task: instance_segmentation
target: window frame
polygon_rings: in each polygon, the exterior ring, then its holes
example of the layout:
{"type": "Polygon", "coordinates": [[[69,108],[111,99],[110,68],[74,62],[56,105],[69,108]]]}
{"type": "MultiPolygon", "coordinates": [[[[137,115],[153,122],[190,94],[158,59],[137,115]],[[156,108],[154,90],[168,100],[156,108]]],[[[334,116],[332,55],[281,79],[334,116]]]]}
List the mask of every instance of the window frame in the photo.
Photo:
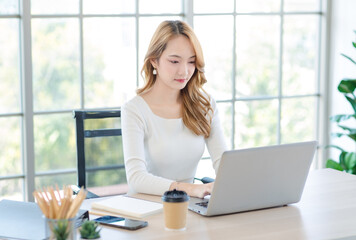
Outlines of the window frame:
{"type": "MultiPolygon", "coordinates": [[[[233,51],[231,85],[232,87],[231,98],[227,99],[216,99],[218,103],[230,103],[232,107],[231,122],[232,129],[231,144],[232,148],[236,148],[235,139],[235,104],[239,101],[248,101],[278,99],[278,115],[277,140],[279,145],[281,142],[281,128],[280,124],[281,114],[281,100],[289,98],[296,98],[313,97],[317,99],[315,108],[316,110],[315,132],[314,134],[319,141],[319,146],[327,145],[329,140],[328,133],[328,117],[329,113],[327,104],[329,75],[327,71],[328,67],[329,45],[328,35],[330,31],[330,9],[331,5],[330,0],[319,0],[320,7],[320,11],[314,12],[283,12],[283,4],[285,0],[281,0],[281,7],[279,12],[269,13],[260,13],[256,12],[248,13],[236,13],[236,0],[234,0],[234,11],[230,13],[194,13],[194,0],[182,0],[182,14],[139,14],[139,0],[135,0],[136,8],[136,12],[132,14],[83,14],[83,0],[79,0],[79,14],[41,15],[31,15],[31,0],[19,0],[19,14],[7,14],[0,15],[0,18],[17,18],[20,20],[19,37],[20,54],[21,112],[8,114],[0,114],[0,117],[22,117],[22,150],[23,174],[0,176],[0,180],[23,179],[23,187],[24,191],[23,196],[25,201],[34,201],[32,193],[35,189],[35,178],[38,176],[46,176],[62,174],[70,174],[78,172],[75,168],[71,169],[54,170],[35,173],[34,131],[34,125],[33,120],[36,115],[45,115],[63,113],[71,113],[73,109],[54,111],[41,111],[35,112],[33,107],[32,68],[31,23],[32,18],[59,18],[74,17],[79,19],[79,34],[80,38],[79,42],[80,62],[80,109],[84,111],[84,97],[83,34],[83,19],[87,17],[134,17],[136,22],[136,40],[135,44],[137,49],[136,54],[136,86],[139,86],[140,79],[139,46],[139,21],[141,17],[154,17],[158,16],[177,17],[181,17],[194,28],[194,16],[203,16],[226,15],[233,16],[233,51]],[[250,97],[236,98],[235,88],[236,58],[236,16],[240,15],[279,15],[281,18],[280,33],[279,78],[278,96],[254,97],[250,97]],[[312,94],[283,96],[281,86],[282,79],[283,39],[283,19],[285,15],[297,15],[300,14],[313,14],[319,16],[318,38],[317,73],[317,84],[316,93],[312,94]]],[[[313,168],[320,168],[324,166],[327,153],[319,147],[313,168]]]]}

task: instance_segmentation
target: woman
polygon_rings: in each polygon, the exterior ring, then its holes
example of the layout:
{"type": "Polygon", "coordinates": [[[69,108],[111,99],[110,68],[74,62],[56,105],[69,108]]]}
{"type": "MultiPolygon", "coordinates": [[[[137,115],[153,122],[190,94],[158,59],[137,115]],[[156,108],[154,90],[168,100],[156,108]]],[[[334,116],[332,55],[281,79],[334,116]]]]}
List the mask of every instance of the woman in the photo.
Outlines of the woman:
{"type": "Polygon", "coordinates": [[[222,154],[226,149],[215,103],[205,92],[202,87],[206,80],[204,74],[204,61],[201,46],[192,29],[185,23],[181,21],[165,21],[159,25],[151,40],[141,73],[145,76],[145,85],[136,91],[138,95],[128,102],[122,108],[122,119],[123,143],[126,173],[129,186],[131,191],[150,194],[161,195],[166,191],[175,189],[186,191],[188,195],[201,198],[211,193],[214,183],[204,184],[193,184],[194,177],[198,163],[203,153],[206,144],[213,162],[213,168],[217,171],[222,154]]]}

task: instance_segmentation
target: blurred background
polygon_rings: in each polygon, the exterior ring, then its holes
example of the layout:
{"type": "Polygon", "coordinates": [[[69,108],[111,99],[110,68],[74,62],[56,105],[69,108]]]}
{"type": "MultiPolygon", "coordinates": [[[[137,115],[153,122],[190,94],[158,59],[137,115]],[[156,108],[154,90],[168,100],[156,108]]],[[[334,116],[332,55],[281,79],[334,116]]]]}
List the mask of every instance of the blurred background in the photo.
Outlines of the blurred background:
{"type": "MultiPolygon", "coordinates": [[[[77,184],[76,160],[75,123],[72,114],[73,109],[116,109],[135,95],[135,89],[143,83],[140,72],[149,41],[159,23],[164,20],[180,19],[189,23],[194,29],[203,47],[208,82],[204,87],[217,101],[226,140],[230,149],[246,148],[311,140],[318,140],[319,146],[311,169],[324,168],[326,159],[333,153],[323,147],[331,142],[329,131],[331,127],[328,117],[333,114],[346,112],[350,110],[335,88],[342,77],[355,76],[355,70],[339,54],[352,52],[351,42],[355,40],[356,18],[350,9],[356,9],[355,0],[218,0],[60,0],[0,0],[0,199],[32,200],[32,190],[49,185],[77,184]]],[[[92,166],[118,163],[111,156],[112,150],[123,156],[119,144],[104,141],[95,147],[88,142],[87,149],[92,152],[89,162],[92,166]],[[108,154],[95,156],[96,147],[108,154]]],[[[125,183],[125,171],[114,171],[108,172],[93,172],[88,186],[125,183]]],[[[197,176],[214,176],[207,150],[197,171],[197,176]]],[[[354,148],[353,143],[343,140],[344,148],[354,148]]],[[[98,123],[104,127],[109,123],[98,123]]]]}

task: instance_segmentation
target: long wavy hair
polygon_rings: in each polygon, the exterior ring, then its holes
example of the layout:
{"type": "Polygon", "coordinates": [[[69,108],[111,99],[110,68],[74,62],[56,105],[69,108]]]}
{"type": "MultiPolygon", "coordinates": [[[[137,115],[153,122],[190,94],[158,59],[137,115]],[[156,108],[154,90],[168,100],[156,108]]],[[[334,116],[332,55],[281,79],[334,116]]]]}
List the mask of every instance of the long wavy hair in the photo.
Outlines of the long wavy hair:
{"type": "Polygon", "coordinates": [[[186,85],[181,91],[183,101],[182,118],[184,125],[197,135],[202,135],[207,138],[210,135],[213,110],[211,106],[209,97],[202,87],[207,81],[204,74],[204,69],[205,63],[201,46],[192,28],[187,23],[177,20],[175,21],[165,21],[160,24],[156,30],[151,40],[144,60],[144,64],[141,73],[145,81],[144,86],[136,90],[137,94],[145,93],[151,89],[156,81],[156,77],[153,73],[153,67],[151,63],[152,60],[159,60],[163,52],[166,48],[168,41],[177,36],[182,35],[189,39],[195,51],[196,59],[195,57],[196,66],[195,70],[191,78],[186,85]]]}

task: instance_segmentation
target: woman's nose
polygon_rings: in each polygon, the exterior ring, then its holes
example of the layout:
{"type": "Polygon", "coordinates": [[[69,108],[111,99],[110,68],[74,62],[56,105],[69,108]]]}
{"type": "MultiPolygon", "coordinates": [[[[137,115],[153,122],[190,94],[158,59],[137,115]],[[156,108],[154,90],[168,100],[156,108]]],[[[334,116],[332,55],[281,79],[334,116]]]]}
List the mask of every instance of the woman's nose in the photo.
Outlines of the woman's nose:
{"type": "Polygon", "coordinates": [[[186,64],[181,64],[180,68],[179,69],[179,75],[186,76],[188,75],[188,65],[186,64]]]}

